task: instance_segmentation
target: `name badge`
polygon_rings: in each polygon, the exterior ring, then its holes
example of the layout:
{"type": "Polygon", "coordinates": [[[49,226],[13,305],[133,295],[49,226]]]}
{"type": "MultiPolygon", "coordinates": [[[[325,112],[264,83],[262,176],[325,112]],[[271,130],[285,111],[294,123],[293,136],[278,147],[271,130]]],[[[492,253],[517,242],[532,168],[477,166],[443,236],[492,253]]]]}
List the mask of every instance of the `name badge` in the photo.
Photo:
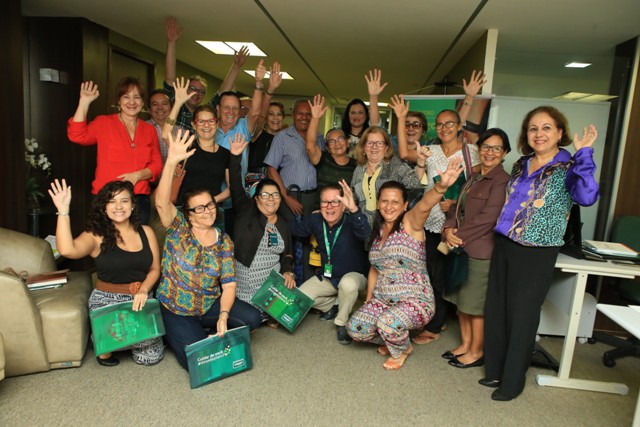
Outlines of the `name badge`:
{"type": "Polygon", "coordinates": [[[277,246],[278,242],[278,240],[277,233],[269,231],[268,236],[268,247],[270,247],[277,246]]]}
{"type": "Polygon", "coordinates": [[[324,277],[331,278],[332,276],[332,269],[333,269],[331,264],[325,264],[324,267],[324,274],[323,272],[324,277]]]}

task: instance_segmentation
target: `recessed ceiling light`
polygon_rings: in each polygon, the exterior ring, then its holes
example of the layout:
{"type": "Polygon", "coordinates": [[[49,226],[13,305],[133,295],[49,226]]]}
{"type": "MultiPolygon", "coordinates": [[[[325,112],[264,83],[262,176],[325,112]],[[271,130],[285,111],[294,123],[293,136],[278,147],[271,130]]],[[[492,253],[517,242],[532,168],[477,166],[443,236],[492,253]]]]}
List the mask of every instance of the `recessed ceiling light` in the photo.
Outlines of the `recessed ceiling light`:
{"type": "Polygon", "coordinates": [[[585,68],[593,64],[590,63],[582,62],[573,61],[573,62],[566,63],[565,66],[567,68],[585,68]]]}
{"type": "MultiPolygon", "coordinates": [[[[294,79],[289,73],[282,71],[281,72],[283,81],[284,80],[292,80],[294,79]]],[[[255,77],[255,70],[244,70],[244,72],[252,76],[253,77],[255,77]]],[[[265,77],[267,80],[270,76],[270,72],[268,70],[265,75],[265,77]]]]}
{"type": "Polygon", "coordinates": [[[240,50],[245,45],[249,50],[249,56],[253,56],[266,57],[267,55],[253,43],[249,42],[241,42],[219,41],[208,41],[196,40],[197,43],[216,54],[223,55],[233,55],[240,50]]]}
{"type": "MultiPolygon", "coordinates": [[[[390,104],[382,102],[378,102],[378,106],[381,107],[386,107],[390,104]]],[[[369,106],[370,104],[370,102],[368,101],[364,101],[365,105],[369,106]]]]}
{"type": "Polygon", "coordinates": [[[552,99],[561,99],[578,101],[582,101],[597,102],[606,101],[610,99],[616,98],[617,96],[608,95],[604,94],[599,94],[576,92],[567,92],[563,94],[555,97],[552,99]]]}

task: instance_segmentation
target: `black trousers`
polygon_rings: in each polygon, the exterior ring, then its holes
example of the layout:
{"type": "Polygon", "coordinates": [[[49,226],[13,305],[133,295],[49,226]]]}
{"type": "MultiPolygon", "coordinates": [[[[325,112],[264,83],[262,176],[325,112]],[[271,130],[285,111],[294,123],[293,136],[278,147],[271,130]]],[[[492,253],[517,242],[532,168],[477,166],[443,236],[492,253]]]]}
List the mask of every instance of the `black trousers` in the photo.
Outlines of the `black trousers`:
{"type": "Polygon", "coordinates": [[[517,397],[524,388],[526,375],[531,359],[540,318],[540,311],[551,284],[559,247],[528,247],[522,246],[501,235],[496,235],[495,245],[490,267],[488,288],[485,309],[485,348],[484,353],[486,379],[501,380],[500,393],[511,398],[517,397]]]}
{"type": "Polygon", "coordinates": [[[434,295],[435,301],[435,312],[433,317],[425,329],[430,332],[435,333],[440,333],[446,317],[449,303],[443,297],[445,282],[445,267],[446,257],[436,249],[441,241],[441,234],[428,231],[425,230],[425,242],[427,269],[434,295]]]}

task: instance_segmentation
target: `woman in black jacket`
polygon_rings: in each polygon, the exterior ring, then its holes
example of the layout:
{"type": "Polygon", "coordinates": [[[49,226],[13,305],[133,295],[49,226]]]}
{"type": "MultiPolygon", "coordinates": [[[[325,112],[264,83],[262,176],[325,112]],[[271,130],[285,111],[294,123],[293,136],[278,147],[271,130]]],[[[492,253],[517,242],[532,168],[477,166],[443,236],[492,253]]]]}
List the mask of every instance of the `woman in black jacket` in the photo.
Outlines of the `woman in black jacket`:
{"type": "MultiPolygon", "coordinates": [[[[236,260],[236,276],[237,286],[236,297],[250,304],[251,300],[274,268],[285,277],[285,285],[292,289],[295,285],[295,275],[293,271],[293,260],[290,229],[285,219],[276,215],[282,198],[277,183],[270,179],[262,179],[255,188],[255,193],[251,199],[245,191],[241,175],[241,156],[248,144],[239,132],[231,143],[230,174],[230,190],[235,212],[234,256],[236,260]]],[[[263,313],[263,320],[269,318],[263,313]]]]}

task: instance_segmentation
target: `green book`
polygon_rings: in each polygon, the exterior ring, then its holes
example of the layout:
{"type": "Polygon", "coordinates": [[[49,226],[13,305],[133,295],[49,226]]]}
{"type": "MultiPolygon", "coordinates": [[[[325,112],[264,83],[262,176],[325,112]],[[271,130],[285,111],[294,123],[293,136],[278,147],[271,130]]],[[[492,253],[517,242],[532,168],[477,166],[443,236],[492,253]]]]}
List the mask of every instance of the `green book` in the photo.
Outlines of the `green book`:
{"type": "Polygon", "coordinates": [[[250,344],[249,326],[243,326],[235,329],[228,330],[222,338],[215,335],[186,346],[185,350],[188,362],[188,367],[191,389],[196,388],[228,377],[252,368],[253,367],[250,344]]]}
{"type": "Polygon", "coordinates": [[[122,349],[139,342],[164,335],[165,331],[158,300],[149,298],[141,311],[132,311],[133,302],[131,301],[114,304],[90,311],[90,315],[95,353],[99,355],[122,349]]]}
{"type": "Polygon", "coordinates": [[[264,311],[276,320],[288,330],[293,333],[294,331],[310,309],[315,301],[303,293],[297,288],[290,289],[285,286],[284,281],[284,277],[273,269],[264,283],[252,299],[252,303],[257,307],[264,311]]]}

